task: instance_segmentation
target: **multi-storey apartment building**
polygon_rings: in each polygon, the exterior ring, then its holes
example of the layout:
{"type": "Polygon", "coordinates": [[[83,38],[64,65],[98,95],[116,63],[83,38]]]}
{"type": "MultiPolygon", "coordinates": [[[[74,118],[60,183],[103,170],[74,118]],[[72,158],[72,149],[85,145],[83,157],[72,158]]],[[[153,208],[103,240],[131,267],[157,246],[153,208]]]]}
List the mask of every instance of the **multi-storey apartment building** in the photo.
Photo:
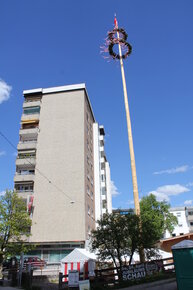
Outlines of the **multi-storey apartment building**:
{"type": "Polygon", "coordinates": [[[181,235],[188,233],[190,231],[187,219],[186,208],[184,207],[172,207],[174,208],[170,208],[170,213],[171,213],[177,217],[178,223],[174,228],[173,232],[171,233],[170,233],[167,231],[166,230],[165,237],[166,238],[173,237],[181,235]]]}
{"type": "Polygon", "coordinates": [[[190,232],[193,232],[193,207],[188,207],[184,208],[186,209],[186,215],[188,222],[188,224],[190,232]]]}
{"type": "Polygon", "coordinates": [[[58,261],[75,247],[85,247],[86,241],[88,240],[90,231],[95,228],[96,221],[105,211],[111,211],[110,176],[110,169],[104,151],[104,138],[102,146],[97,147],[94,140],[96,139],[96,128],[98,128],[98,140],[101,141],[99,136],[103,135],[104,128],[95,123],[95,119],[88,96],[85,84],[74,85],[42,89],[36,89],[24,91],[24,95],[23,112],[21,120],[20,139],[18,146],[18,155],[16,161],[16,173],[14,179],[15,189],[21,197],[25,198],[27,205],[27,209],[32,219],[31,236],[28,242],[38,245],[36,249],[36,254],[49,261],[58,261]],[[97,165],[101,170],[96,170],[97,165]],[[96,186],[100,180],[100,186],[96,186]],[[105,185],[101,183],[105,181],[105,185]]]}
{"type": "Polygon", "coordinates": [[[105,152],[104,147],[104,138],[105,134],[104,127],[100,126],[96,123],[93,125],[94,147],[94,160],[95,182],[95,202],[98,206],[95,209],[95,219],[96,221],[100,219],[103,214],[108,212],[111,213],[112,211],[111,184],[110,181],[110,167],[108,161],[107,161],[105,152]]]}

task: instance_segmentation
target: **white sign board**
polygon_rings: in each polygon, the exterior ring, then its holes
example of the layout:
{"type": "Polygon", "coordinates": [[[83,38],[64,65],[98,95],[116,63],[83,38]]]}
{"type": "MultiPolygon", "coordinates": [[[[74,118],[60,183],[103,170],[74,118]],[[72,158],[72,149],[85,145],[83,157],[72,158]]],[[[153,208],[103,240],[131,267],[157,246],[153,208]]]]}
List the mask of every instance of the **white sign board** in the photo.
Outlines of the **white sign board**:
{"type": "Polygon", "coordinates": [[[82,280],[84,281],[79,281],[79,290],[90,290],[90,281],[88,280],[82,280]]]}
{"type": "Polygon", "coordinates": [[[68,275],[68,286],[71,287],[78,287],[79,283],[79,271],[77,270],[69,270],[68,275]]]}

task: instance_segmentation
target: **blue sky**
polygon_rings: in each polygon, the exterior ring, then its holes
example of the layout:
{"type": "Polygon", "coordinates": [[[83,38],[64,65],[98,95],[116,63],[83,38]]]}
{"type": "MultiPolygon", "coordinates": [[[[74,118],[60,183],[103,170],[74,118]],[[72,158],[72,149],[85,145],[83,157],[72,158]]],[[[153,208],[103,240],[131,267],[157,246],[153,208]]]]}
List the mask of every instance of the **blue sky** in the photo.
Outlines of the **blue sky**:
{"type": "MultiPolygon", "coordinates": [[[[113,207],[127,208],[133,205],[132,184],[125,112],[119,63],[115,61],[108,62],[101,56],[100,47],[104,42],[107,32],[113,28],[114,13],[116,12],[120,28],[124,27],[128,34],[128,42],[133,46],[133,51],[130,57],[124,62],[131,115],[139,191],[140,198],[152,191],[160,199],[166,199],[173,206],[193,205],[193,132],[192,128],[193,120],[193,37],[193,0],[187,0],[129,0],[116,1],[112,0],[84,1],[66,0],[49,1],[45,0],[21,1],[2,0],[0,4],[0,80],[0,129],[15,146],[17,146],[23,98],[22,91],[27,89],[65,85],[85,82],[89,94],[96,119],[99,123],[104,125],[106,132],[106,150],[111,169],[111,175],[114,186],[113,207]]],[[[4,139],[0,137],[0,192],[13,186],[16,152],[4,139]]]]}

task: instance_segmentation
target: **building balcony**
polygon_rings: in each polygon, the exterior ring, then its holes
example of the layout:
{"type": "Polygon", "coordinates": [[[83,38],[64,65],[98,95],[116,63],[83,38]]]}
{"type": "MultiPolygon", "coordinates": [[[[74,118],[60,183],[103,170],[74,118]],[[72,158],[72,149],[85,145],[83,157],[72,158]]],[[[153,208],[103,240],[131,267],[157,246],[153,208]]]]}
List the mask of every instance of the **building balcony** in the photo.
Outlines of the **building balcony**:
{"type": "Polygon", "coordinates": [[[16,166],[21,166],[19,167],[24,166],[28,165],[26,166],[33,165],[35,168],[36,162],[36,158],[17,158],[16,161],[16,166]]]}
{"type": "Polygon", "coordinates": [[[107,213],[107,209],[106,208],[102,208],[102,214],[103,214],[107,213]]]}
{"type": "Polygon", "coordinates": [[[27,199],[29,195],[30,196],[31,196],[35,193],[32,191],[16,191],[19,197],[24,198],[22,199],[27,199]]]}
{"type": "Polygon", "coordinates": [[[105,170],[103,169],[101,169],[101,173],[100,171],[101,175],[105,175],[105,170]]]}
{"type": "Polygon", "coordinates": [[[24,182],[28,182],[33,181],[34,183],[35,178],[35,174],[26,174],[24,175],[16,173],[14,177],[14,182],[22,182],[20,183],[24,182]]]}
{"type": "Polygon", "coordinates": [[[40,114],[38,113],[34,114],[22,114],[21,121],[24,122],[34,120],[39,120],[39,118],[40,114]]]}
{"type": "Polygon", "coordinates": [[[100,160],[101,163],[104,163],[105,162],[105,158],[103,157],[101,157],[100,160]]]}
{"type": "Polygon", "coordinates": [[[102,193],[102,200],[106,201],[106,195],[103,195],[102,193]]]}
{"type": "Polygon", "coordinates": [[[104,181],[101,181],[101,186],[103,189],[106,185],[104,181]]]}
{"type": "Polygon", "coordinates": [[[20,135],[25,137],[26,140],[28,137],[31,138],[37,138],[38,132],[39,132],[39,128],[37,127],[33,128],[27,129],[20,129],[19,133],[20,135]]]}
{"type": "Polygon", "coordinates": [[[36,149],[37,145],[37,140],[25,140],[27,141],[22,141],[18,143],[17,149],[20,150],[36,149]]]}
{"type": "Polygon", "coordinates": [[[41,105],[41,100],[37,100],[29,99],[31,100],[26,100],[23,104],[23,108],[38,107],[42,106],[41,105]]]}
{"type": "Polygon", "coordinates": [[[100,141],[104,141],[104,136],[102,135],[100,135],[99,138],[100,141]]]}
{"type": "Polygon", "coordinates": [[[104,146],[100,146],[100,151],[104,151],[104,146]]]}
{"type": "Polygon", "coordinates": [[[193,215],[188,215],[188,221],[193,221],[193,215]]]}

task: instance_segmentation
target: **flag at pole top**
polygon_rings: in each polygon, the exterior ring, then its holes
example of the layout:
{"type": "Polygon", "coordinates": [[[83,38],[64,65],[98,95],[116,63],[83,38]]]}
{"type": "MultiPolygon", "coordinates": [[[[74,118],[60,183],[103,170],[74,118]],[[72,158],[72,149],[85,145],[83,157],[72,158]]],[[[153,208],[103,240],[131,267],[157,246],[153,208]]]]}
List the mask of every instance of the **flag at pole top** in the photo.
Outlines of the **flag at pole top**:
{"type": "Polygon", "coordinates": [[[114,20],[115,29],[116,28],[118,28],[118,23],[115,15],[114,20]]]}

